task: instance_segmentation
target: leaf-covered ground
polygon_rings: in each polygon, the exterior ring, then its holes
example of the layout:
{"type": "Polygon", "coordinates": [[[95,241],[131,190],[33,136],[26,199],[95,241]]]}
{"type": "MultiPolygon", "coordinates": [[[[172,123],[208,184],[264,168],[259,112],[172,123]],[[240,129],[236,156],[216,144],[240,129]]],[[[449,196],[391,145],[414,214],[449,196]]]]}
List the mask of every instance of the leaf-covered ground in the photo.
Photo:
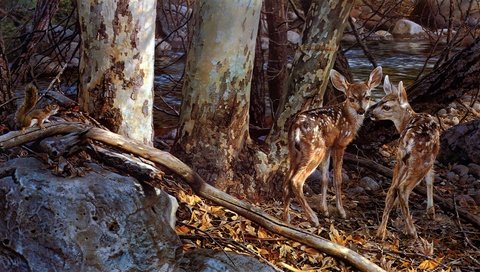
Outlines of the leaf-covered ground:
{"type": "MultiPolygon", "coordinates": [[[[355,250],[364,255],[388,271],[480,271],[480,230],[459,218],[454,211],[444,211],[438,207],[435,221],[428,220],[424,215],[427,200],[413,193],[410,199],[411,209],[420,238],[414,241],[403,234],[403,221],[400,216],[400,212],[393,211],[388,227],[388,235],[386,240],[382,242],[373,237],[382,213],[386,189],[381,189],[361,195],[344,192],[346,207],[350,219],[333,218],[321,218],[320,228],[313,227],[305,220],[297,206],[292,204],[294,217],[293,224],[325,238],[355,250]]],[[[256,256],[260,259],[271,264],[284,271],[351,271],[355,269],[346,264],[299,243],[274,234],[229,210],[205,201],[193,194],[191,190],[169,178],[160,186],[177,197],[180,204],[176,229],[184,244],[185,251],[198,247],[232,251],[256,256]]],[[[256,204],[276,217],[281,218],[281,203],[256,204]]],[[[436,186],[435,194],[450,195],[457,190],[463,190],[446,184],[436,186]]],[[[478,214],[480,210],[473,203],[460,203],[462,208],[478,214]]],[[[329,204],[334,204],[333,194],[329,193],[329,204]]],[[[313,208],[318,197],[309,198],[313,208]]],[[[348,184],[355,184],[354,177],[348,184]]]]}

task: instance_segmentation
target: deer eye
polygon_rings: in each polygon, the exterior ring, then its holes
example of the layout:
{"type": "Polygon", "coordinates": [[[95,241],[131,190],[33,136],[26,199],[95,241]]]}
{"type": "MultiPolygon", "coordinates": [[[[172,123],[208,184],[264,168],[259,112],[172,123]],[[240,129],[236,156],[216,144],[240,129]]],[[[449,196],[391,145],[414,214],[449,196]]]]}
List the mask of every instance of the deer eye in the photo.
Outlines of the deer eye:
{"type": "Polygon", "coordinates": [[[355,103],[355,99],[353,97],[349,97],[349,101],[353,103],[354,101],[355,103]]]}
{"type": "Polygon", "coordinates": [[[365,98],[366,100],[370,100],[371,98],[371,96],[366,96],[365,98]]]}
{"type": "Polygon", "coordinates": [[[391,107],[387,105],[384,105],[382,108],[383,110],[388,111],[392,108],[391,107]]]}

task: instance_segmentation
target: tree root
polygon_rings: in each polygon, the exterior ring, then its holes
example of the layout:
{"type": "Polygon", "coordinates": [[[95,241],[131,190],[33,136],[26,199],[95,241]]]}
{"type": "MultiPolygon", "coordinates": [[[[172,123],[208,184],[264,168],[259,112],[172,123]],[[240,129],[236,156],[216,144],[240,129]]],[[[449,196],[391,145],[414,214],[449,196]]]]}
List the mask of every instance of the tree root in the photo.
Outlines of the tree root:
{"type": "Polygon", "coordinates": [[[13,131],[0,136],[0,148],[8,148],[20,145],[41,138],[59,134],[78,132],[83,133],[84,137],[109,145],[121,150],[141,157],[147,159],[164,167],[183,178],[194,191],[198,195],[214,202],[239,214],[265,228],[273,232],[312,247],[322,252],[344,261],[350,264],[361,271],[385,271],[363,256],[356,252],[343,246],[336,244],[321,237],[300,229],[294,227],[281,221],[258,208],[250,204],[239,200],[223,192],[208,184],[195,172],[191,168],[169,153],[147,146],[142,143],[108,131],[98,128],[90,127],[80,123],[51,123],[46,125],[46,129],[42,130],[35,128],[29,128],[25,134],[18,131],[13,131]]]}

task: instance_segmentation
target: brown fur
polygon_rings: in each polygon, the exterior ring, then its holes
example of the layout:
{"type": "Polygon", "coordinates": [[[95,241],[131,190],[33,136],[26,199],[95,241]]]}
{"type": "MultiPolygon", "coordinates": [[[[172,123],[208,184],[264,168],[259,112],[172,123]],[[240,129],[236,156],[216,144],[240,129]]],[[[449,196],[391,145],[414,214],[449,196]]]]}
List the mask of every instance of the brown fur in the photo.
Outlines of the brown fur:
{"type": "Polygon", "coordinates": [[[341,173],[344,150],[355,136],[363,121],[364,115],[369,106],[371,89],[375,87],[381,82],[383,70],[379,67],[371,72],[370,79],[366,82],[348,83],[344,77],[334,70],[330,74],[331,81],[335,87],[346,94],[346,101],[336,106],[320,108],[302,112],[295,117],[289,129],[288,141],[289,145],[289,160],[290,166],[287,178],[283,184],[284,196],[284,219],[288,222],[290,221],[289,206],[293,193],[307,214],[311,222],[318,226],[318,219],[306,200],[303,191],[303,186],[307,177],[320,165],[322,169],[322,194],[321,211],[328,217],[326,197],[328,182],[328,170],[330,154],[332,156],[334,165],[334,180],[337,204],[337,208],[341,216],[345,219],[346,215],[342,204],[341,191],[342,178],[341,173]]]}
{"type": "Polygon", "coordinates": [[[385,120],[392,120],[395,124],[400,134],[400,138],[396,156],[396,164],[394,170],[392,182],[386,197],[384,213],[383,212],[382,221],[377,231],[377,237],[384,239],[386,234],[386,227],[389,215],[395,203],[395,200],[398,199],[402,213],[406,221],[406,225],[408,234],[416,238],[417,234],[409,210],[408,200],[410,194],[416,185],[425,177],[427,185],[427,216],[433,218],[435,213],[433,202],[433,176],[434,178],[433,166],[435,159],[439,151],[439,139],[440,135],[439,126],[430,114],[420,113],[415,113],[409,105],[404,87],[402,81],[397,88],[391,85],[387,75],[385,78],[384,88],[386,95],[372,110],[372,119],[385,120]]]}
{"type": "Polygon", "coordinates": [[[33,84],[28,84],[25,90],[25,96],[23,104],[20,106],[15,115],[16,122],[16,126],[24,132],[26,128],[31,127],[36,122],[41,129],[44,129],[43,123],[48,120],[49,117],[57,113],[60,107],[56,104],[51,104],[42,109],[37,109],[31,110],[35,107],[37,100],[38,94],[38,90],[33,84]]]}

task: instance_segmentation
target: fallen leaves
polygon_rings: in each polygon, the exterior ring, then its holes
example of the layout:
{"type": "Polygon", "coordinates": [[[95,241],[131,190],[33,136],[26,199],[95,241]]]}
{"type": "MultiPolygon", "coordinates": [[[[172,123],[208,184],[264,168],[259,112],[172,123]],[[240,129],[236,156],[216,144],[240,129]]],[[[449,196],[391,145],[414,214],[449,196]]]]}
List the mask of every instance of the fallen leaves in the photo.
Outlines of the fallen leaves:
{"type": "MultiPolygon", "coordinates": [[[[179,212],[179,221],[176,230],[183,242],[183,250],[187,251],[199,247],[230,251],[252,255],[285,271],[352,271],[352,268],[337,260],[314,249],[284,237],[276,235],[229,210],[219,206],[211,205],[192,193],[186,187],[180,190],[177,183],[175,190],[169,192],[176,196],[182,209],[189,212],[179,212]]],[[[421,238],[415,242],[407,238],[402,234],[401,229],[390,229],[388,239],[383,242],[376,240],[373,236],[375,232],[375,220],[367,222],[358,222],[358,220],[340,220],[333,218],[323,219],[323,227],[312,227],[310,223],[302,218],[302,213],[292,212],[295,216],[293,222],[298,227],[321,236],[338,244],[352,248],[378,264],[387,271],[450,271],[450,266],[445,260],[445,252],[439,254],[436,250],[439,240],[421,238]],[[364,226],[373,226],[368,228],[364,226]]],[[[273,205],[260,207],[272,213],[275,217],[280,217],[282,212],[281,205],[273,205]]]]}

